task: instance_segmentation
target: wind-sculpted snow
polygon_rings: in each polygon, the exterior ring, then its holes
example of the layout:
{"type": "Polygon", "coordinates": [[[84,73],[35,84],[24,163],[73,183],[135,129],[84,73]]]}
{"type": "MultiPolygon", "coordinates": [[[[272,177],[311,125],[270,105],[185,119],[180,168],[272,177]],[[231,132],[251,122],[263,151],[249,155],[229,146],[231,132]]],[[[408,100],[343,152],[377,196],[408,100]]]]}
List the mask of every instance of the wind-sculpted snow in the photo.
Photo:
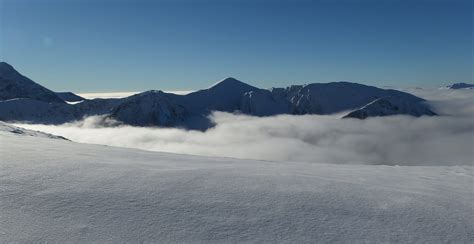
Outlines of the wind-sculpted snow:
{"type": "Polygon", "coordinates": [[[264,243],[389,243],[473,243],[474,239],[472,186],[474,174],[473,166],[435,167],[381,166],[365,165],[338,165],[238,160],[226,158],[211,158],[140,151],[18,135],[0,131],[0,243],[235,243],[239,242],[264,243]]]}
{"type": "Polygon", "coordinates": [[[67,140],[66,138],[59,136],[53,135],[46,133],[43,132],[30,130],[14,126],[0,121],[0,134],[12,134],[24,136],[38,137],[45,138],[56,139],[67,140]]]}

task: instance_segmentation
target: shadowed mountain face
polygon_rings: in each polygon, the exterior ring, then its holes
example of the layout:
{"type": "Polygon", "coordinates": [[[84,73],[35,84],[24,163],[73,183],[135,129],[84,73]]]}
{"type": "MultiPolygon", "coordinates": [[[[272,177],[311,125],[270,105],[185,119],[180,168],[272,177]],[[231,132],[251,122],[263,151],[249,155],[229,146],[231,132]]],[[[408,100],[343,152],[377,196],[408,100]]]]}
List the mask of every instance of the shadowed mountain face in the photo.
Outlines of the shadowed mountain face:
{"type": "Polygon", "coordinates": [[[447,88],[452,89],[474,89],[474,84],[464,83],[454,83],[454,84],[447,86],[447,88]]]}
{"type": "Polygon", "coordinates": [[[176,103],[175,98],[177,97],[160,91],[148,91],[134,95],[124,99],[120,104],[113,109],[109,116],[109,117],[124,123],[126,124],[142,126],[174,126],[185,120],[186,109],[180,105],[176,103]]]}
{"type": "Polygon", "coordinates": [[[259,89],[232,78],[228,78],[219,82],[207,89],[204,89],[184,95],[179,95],[167,93],[160,91],[149,91],[134,95],[124,99],[122,103],[114,109],[108,117],[127,124],[139,126],[155,126],[182,127],[188,129],[204,130],[213,126],[211,121],[206,117],[213,111],[233,112],[240,109],[241,101],[243,96],[246,92],[259,89]]]}
{"type": "Polygon", "coordinates": [[[381,116],[400,115],[402,114],[415,116],[417,117],[425,115],[432,116],[437,114],[433,112],[427,107],[422,104],[417,103],[398,97],[386,97],[384,98],[379,98],[362,107],[351,112],[342,118],[350,118],[365,119],[369,117],[381,116]]]}
{"type": "Polygon", "coordinates": [[[68,102],[79,102],[85,100],[87,100],[86,99],[71,92],[56,92],[56,95],[62,99],[63,101],[68,102]]]}
{"type": "Polygon", "coordinates": [[[0,100],[5,100],[17,98],[27,98],[34,99],[39,101],[55,103],[63,103],[64,101],[60,98],[52,91],[34,82],[28,78],[22,75],[18,72],[10,65],[4,62],[0,62],[0,100]]]}
{"type": "Polygon", "coordinates": [[[233,112],[237,111],[254,116],[268,116],[282,114],[292,114],[296,115],[311,114],[330,114],[348,111],[347,118],[355,118],[364,119],[368,117],[402,114],[411,116],[436,115],[425,103],[423,99],[404,92],[393,90],[387,90],[350,82],[316,83],[305,85],[296,85],[284,88],[273,88],[269,90],[257,88],[233,78],[227,78],[208,88],[184,95],[171,94],[160,91],[148,91],[125,98],[119,99],[102,99],[84,100],[76,104],[63,103],[69,99],[82,99],[67,93],[60,93],[65,99],[59,98],[55,93],[35,83],[17,72],[9,64],[3,63],[0,67],[0,101],[0,116],[0,120],[39,123],[56,124],[78,120],[91,115],[102,115],[106,118],[113,119],[125,124],[139,126],[152,126],[179,127],[190,129],[204,130],[214,126],[207,116],[213,111],[233,112]]]}
{"type": "MultiPolygon", "coordinates": [[[[274,88],[270,90],[263,90],[253,91],[245,94],[242,100],[242,105],[241,109],[243,113],[259,116],[266,116],[280,114],[295,114],[299,115],[308,114],[330,114],[357,109],[377,99],[383,98],[401,100],[414,107],[427,107],[421,103],[424,100],[410,94],[394,90],[387,90],[355,83],[345,82],[334,82],[330,83],[315,83],[307,85],[293,86],[285,88],[274,88]]],[[[415,116],[421,116],[416,114],[409,114],[415,116]]]]}
{"type": "Polygon", "coordinates": [[[208,112],[216,110],[219,111],[232,112],[240,109],[240,105],[242,97],[245,93],[254,90],[259,89],[250,85],[230,77],[220,81],[207,89],[204,89],[179,97],[179,102],[185,104],[190,112],[200,114],[203,112],[208,112]]]}

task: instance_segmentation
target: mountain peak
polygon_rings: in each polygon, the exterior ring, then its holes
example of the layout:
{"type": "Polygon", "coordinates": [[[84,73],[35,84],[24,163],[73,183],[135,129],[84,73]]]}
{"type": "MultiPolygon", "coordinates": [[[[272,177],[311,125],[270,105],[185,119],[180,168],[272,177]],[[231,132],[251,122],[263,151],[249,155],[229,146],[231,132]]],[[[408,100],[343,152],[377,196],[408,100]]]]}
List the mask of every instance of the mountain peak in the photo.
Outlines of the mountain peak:
{"type": "Polygon", "coordinates": [[[0,61],[0,67],[3,66],[10,66],[11,68],[11,65],[6,62],[2,61],[0,61]]]}
{"type": "Polygon", "coordinates": [[[249,88],[253,88],[253,87],[247,84],[232,77],[228,77],[216,83],[209,88],[212,89],[228,89],[249,88]]]}
{"type": "Polygon", "coordinates": [[[16,70],[9,64],[5,62],[0,62],[0,74],[4,74],[14,72],[16,72],[16,70]]]}
{"type": "Polygon", "coordinates": [[[17,71],[9,64],[5,62],[0,62],[0,100],[7,100],[15,98],[28,98],[42,101],[46,102],[65,103],[62,99],[58,97],[58,95],[50,90],[38,84],[26,77],[21,74],[17,71]]]}

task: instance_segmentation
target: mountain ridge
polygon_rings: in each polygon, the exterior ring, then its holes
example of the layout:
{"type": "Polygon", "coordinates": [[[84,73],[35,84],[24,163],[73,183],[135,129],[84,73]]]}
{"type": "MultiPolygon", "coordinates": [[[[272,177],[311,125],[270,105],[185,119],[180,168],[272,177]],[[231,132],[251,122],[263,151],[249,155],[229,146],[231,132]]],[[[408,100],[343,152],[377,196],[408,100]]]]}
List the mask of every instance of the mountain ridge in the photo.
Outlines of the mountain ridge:
{"type": "Polygon", "coordinates": [[[56,103],[65,103],[62,99],[58,97],[56,93],[40,85],[23,75],[18,72],[14,67],[9,64],[5,62],[0,62],[0,100],[5,100],[15,98],[29,98],[42,101],[56,103]]]}
{"type": "MultiPolygon", "coordinates": [[[[120,99],[100,99],[84,100],[76,104],[69,104],[52,92],[59,102],[53,102],[47,99],[39,99],[33,96],[18,96],[18,94],[9,94],[5,100],[0,97],[0,120],[56,124],[79,120],[92,115],[101,115],[125,124],[137,126],[152,126],[179,127],[190,129],[205,130],[212,127],[213,123],[208,117],[213,111],[232,112],[238,111],[244,114],[256,116],[269,116],[281,114],[303,115],[308,114],[331,114],[349,111],[346,117],[364,119],[370,117],[404,114],[418,117],[437,115],[425,104],[423,99],[407,93],[395,90],[388,90],[366,85],[345,81],[325,83],[313,83],[302,85],[294,85],[283,88],[260,89],[231,77],[227,77],[207,88],[183,95],[168,93],[158,90],[150,90],[120,99]],[[382,109],[388,103],[395,103],[390,111],[382,109]],[[383,99],[384,103],[379,102],[366,107],[378,99],[383,99]],[[361,113],[365,116],[354,116],[361,113]]],[[[5,65],[0,71],[0,75],[6,77],[13,67],[5,65]]],[[[11,76],[21,80],[15,83],[22,84],[22,74],[11,76]]],[[[0,79],[0,87],[8,82],[0,79]]],[[[82,98],[67,93],[77,100],[82,98]]],[[[34,82],[25,77],[28,82],[34,82]]]]}
{"type": "Polygon", "coordinates": [[[450,85],[446,86],[446,88],[451,89],[474,89],[474,84],[467,83],[461,82],[459,83],[454,83],[450,85]]]}

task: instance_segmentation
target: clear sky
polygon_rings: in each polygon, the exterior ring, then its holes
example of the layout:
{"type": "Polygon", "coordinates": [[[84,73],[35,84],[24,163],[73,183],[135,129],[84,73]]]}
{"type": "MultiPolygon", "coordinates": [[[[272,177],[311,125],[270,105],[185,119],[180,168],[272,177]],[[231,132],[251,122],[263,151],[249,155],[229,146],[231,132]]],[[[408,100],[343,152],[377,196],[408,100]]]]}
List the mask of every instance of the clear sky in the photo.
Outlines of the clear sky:
{"type": "Polygon", "coordinates": [[[260,87],[284,86],[294,84],[345,80],[381,86],[437,86],[452,82],[471,82],[473,74],[473,5],[471,1],[451,0],[410,0],[404,1],[382,0],[323,0],[317,1],[285,0],[179,0],[175,1],[153,0],[0,0],[0,59],[11,64],[27,76],[53,90],[83,92],[126,91],[140,91],[150,89],[187,90],[207,87],[217,80],[230,76],[260,87]]]}

